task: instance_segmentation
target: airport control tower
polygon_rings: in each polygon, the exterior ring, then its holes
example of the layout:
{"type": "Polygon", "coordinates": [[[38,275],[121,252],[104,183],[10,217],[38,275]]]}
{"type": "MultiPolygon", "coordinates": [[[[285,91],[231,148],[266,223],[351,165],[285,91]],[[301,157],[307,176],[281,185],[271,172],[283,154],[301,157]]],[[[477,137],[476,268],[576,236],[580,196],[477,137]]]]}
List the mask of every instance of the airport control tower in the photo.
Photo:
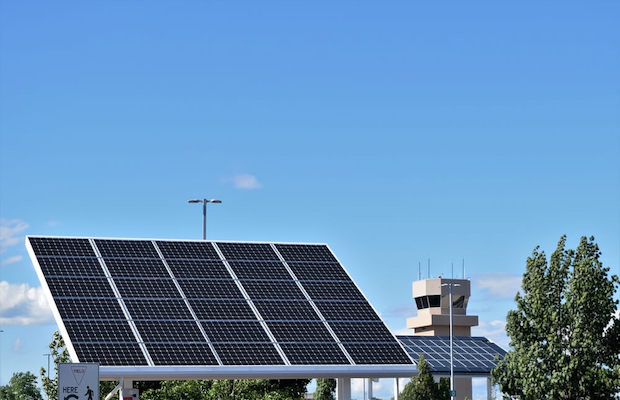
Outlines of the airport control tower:
{"type": "MultiPolygon", "coordinates": [[[[450,333],[449,284],[453,286],[452,294],[453,318],[453,336],[471,336],[471,326],[478,326],[478,316],[466,315],[467,306],[470,295],[470,281],[466,279],[445,279],[440,277],[433,279],[426,279],[413,282],[413,295],[418,309],[417,316],[407,319],[407,328],[414,330],[414,335],[427,336],[439,336],[448,337],[450,333]]],[[[470,377],[455,377],[455,389],[457,393],[456,399],[472,398],[472,383],[470,377]]]]}

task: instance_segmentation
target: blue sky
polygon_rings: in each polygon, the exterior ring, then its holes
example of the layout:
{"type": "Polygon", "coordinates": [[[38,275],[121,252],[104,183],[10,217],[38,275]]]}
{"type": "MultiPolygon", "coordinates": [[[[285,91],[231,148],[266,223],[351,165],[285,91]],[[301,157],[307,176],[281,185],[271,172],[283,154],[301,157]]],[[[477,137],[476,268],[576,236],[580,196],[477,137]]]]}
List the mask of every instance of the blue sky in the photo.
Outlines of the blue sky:
{"type": "Polygon", "coordinates": [[[55,325],[39,300],[39,284],[22,243],[24,234],[165,238],[200,238],[200,207],[185,204],[190,197],[218,197],[224,202],[208,209],[208,236],[213,239],[328,242],[393,331],[403,330],[406,317],[416,315],[409,284],[417,278],[418,262],[432,259],[432,275],[449,274],[451,261],[458,266],[464,257],[473,288],[469,311],[480,316],[481,326],[474,334],[486,335],[504,345],[503,324],[529,253],[538,244],[550,253],[564,232],[573,247],[581,235],[594,235],[602,248],[604,261],[617,273],[620,265],[620,49],[617,2],[449,2],[418,4],[407,2],[196,2],[2,2],[0,8],[0,146],[1,286],[0,384],[16,371],[38,371],[55,325]]]}

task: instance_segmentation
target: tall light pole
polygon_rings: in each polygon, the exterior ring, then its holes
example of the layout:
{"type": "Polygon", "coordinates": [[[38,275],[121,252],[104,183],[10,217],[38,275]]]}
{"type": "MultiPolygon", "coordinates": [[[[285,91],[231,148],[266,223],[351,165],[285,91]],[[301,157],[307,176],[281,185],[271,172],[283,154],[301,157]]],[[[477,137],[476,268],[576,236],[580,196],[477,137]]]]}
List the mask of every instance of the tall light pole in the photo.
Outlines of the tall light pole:
{"type": "Polygon", "coordinates": [[[49,353],[44,353],[43,356],[47,356],[47,377],[49,381],[50,369],[50,360],[51,354],[49,353]]]}
{"type": "Polygon", "coordinates": [[[207,203],[214,203],[218,204],[222,203],[222,201],[217,199],[208,199],[205,198],[201,199],[196,199],[188,200],[188,203],[202,203],[203,205],[203,240],[206,240],[206,213],[207,203]]]}
{"type": "Polygon", "coordinates": [[[454,400],[454,383],[453,360],[453,302],[452,298],[453,286],[461,286],[460,284],[450,283],[446,283],[441,286],[449,286],[449,314],[450,328],[449,326],[450,332],[450,398],[454,400]]]}

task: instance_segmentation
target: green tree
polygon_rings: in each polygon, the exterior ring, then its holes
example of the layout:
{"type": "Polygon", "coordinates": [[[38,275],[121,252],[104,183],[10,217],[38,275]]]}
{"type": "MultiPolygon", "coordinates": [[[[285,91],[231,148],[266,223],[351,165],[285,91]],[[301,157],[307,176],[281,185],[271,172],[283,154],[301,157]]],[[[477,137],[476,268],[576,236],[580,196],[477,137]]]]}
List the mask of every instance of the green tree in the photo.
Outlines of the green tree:
{"type": "Polygon", "coordinates": [[[57,375],[58,371],[58,363],[70,362],[70,357],[62,337],[58,331],[55,331],[49,346],[50,352],[53,362],[55,372],[52,379],[47,377],[47,370],[42,366],[40,370],[40,375],[43,389],[48,399],[58,399],[58,379],[57,375]]]}
{"type": "Polygon", "coordinates": [[[417,368],[419,373],[406,384],[399,398],[403,400],[440,400],[449,399],[449,380],[446,385],[446,380],[442,379],[436,384],[430,371],[428,362],[424,359],[424,355],[420,354],[417,368]]]}
{"type": "Polygon", "coordinates": [[[0,399],[5,400],[42,400],[42,395],[36,383],[37,377],[30,372],[18,372],[13,374],[7,385],[3,386],[0,386],[0,399]]]}
{"type": "Polygon", "coordinates": [[[317,380],[317,385],[316,390],[313,396],[314,400],[334,400],[335,398],[334,396],[336,388],[336,380],[328,378],[321,378],[317,380]]]}
{"type": "Polygon", "coordinates": [[[609,268],[604,267],[600,260],[601,253],[593,238],[582,237],[576,250],[565,249],[566,236],[562,236],[548,263],[544,252],[537,247],[528,259],[522,282],[522,293],[516,294],[517,309],[508,312],[506,329],[512,349],[492,372],[493,379],[504,393],[524,399],[612,399],[620,388],[620,361],[619,342],[620,322],[614,315],[618,303],[613,297],[619,282],[617,275],[608,276],[609,268]]]}

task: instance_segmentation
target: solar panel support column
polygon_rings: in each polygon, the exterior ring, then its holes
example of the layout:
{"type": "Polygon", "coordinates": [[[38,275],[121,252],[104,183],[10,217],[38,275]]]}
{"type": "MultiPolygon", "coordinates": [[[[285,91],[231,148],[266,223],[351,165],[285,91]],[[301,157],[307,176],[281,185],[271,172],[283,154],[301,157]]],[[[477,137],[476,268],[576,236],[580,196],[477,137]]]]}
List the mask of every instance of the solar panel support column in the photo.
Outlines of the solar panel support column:
{"type": "Polygon", "coordinates": [[[399,378],[397,377],[395,378],[394,379],[394,385],[393,396],[393,400],[399,400],[399,391],[400,393],[399,386],[399,378]]]}
{"type": "Polygon", "coordinates": [[[291,363],[273,334],[265,322],[264,319],[254,304],[252,300],[235,273],[224,256],[217,243],[213,242],[212,245],[231,276],[234,280],[236,285],[241,292],[250,307],[255,315],[261,326],[271,341],[280,356],[286,365],[290,367],[291,363]]]}
{"type": "Polygon", "coordinates": [[[351,400],[351,378],[337,378],[336,399],[339,400],[351,400]]]}
{"type": "Polygon", "coordinates": [[[88,239],[89,242],[94,251],[108,281],[115,295],[125,317],[134,335],[143,354],[147,361],[148,365],[153,366],[154,364],[141,336],[123,300],[119,290],[116,285],[106,264],[96,244],[94,239],[88,239]]]}
{"type": "Polygon", "coordinates": [[[487,399],[490,400],[493,398],[492,395],[492,381],[490,376],[486,378],[487,395],[487,399]]]}

